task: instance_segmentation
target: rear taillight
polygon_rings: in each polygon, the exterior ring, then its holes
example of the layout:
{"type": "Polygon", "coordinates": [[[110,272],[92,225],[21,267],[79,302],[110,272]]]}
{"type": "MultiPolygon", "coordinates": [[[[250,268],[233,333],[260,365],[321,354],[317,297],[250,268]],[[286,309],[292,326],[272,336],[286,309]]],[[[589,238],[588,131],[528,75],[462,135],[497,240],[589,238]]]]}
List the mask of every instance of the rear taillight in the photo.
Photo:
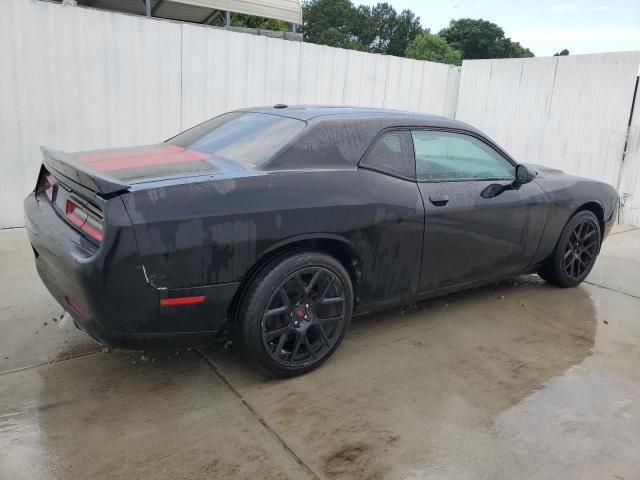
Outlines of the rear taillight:
{"type": "Polygon", "coordinates": [[[39,182],[37,190],[41,192],[44,192],[50,201],[53,201],[53,187],[49,179],[50,174],[43,168],[39,182]]]}
{"type": "Polygon", "coordinates": [[[70,223],[71,223],[97,242],[101,242],[103,237],[103,223],[101,218],[87,208],[83,206],[71,199],[67,199],[65,210],[66,216],[70,223]]]}
{"type": "Polygon", "coordinates": [[[43,191],[44,189],[46,195],[50,201],[53,201],[53,187],[50,182],[47,174],[44,176],[43,185],[43,191]]]}

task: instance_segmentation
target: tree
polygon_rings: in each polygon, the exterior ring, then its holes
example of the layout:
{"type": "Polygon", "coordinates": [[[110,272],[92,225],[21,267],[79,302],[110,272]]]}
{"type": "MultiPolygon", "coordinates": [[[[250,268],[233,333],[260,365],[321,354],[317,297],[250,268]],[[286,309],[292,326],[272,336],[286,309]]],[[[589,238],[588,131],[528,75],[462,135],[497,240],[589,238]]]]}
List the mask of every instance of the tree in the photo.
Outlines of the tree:
{"type": "Polygon", "coordinates": [[[404,56],[404,52],[410,41],[424,31],[420,23],[420,19],[411,10],[403,10],[400,14],[389,4],[385,2],[371,7],[361,5],[357,9],[357,14],[355,20],[354,31],[361,43],[374,53],[381,53],[399,56],[404,56]]]}
{"type": "Polygon", "coordinates": [[[419,18],[410,10],[404,10],[399,13],[387,2],[381,2],[372,7],[363,5],[355,7],[351,0],[303,0],[303,22],[302,31],[306,42],[392,55],[403,57],[407,55],[414,57],[455,64],[460,64],[460,54],[462,59],[488,58],[533,57],[533,53],[505,36],[504,30],[494,23],[480,19],[460,19],[451,21],[448,28],[443,29],[438,35],[431,35],[429,29],[422,27],[419,18]]]}
{"type": "MultiPolygon", "coordinates": [[[[285,21],[260,17],[256,16],[237,13],[231,13],[230,16],[231,26],[248,28],[269,30],[278,31],[288,31],[288,27],[285,21]]],[[[224,22],[221,17],[218,21],[220,24],[224,22]]]]}
{"type": "Polygon", "coordinates": [[[302,29],[304,40],[308,42],[342,48],[365,49],[354,33],[354,27],[357,23],[356,18],[358,12],[350,0],[308,0],[303,3],[303,24],[302,29]]]}
{"type": "Polygon", "coordinates": [[[526,58],[535,56],[533,52],[529,49],[521,46],[519,42],[514,42],[507,38],[504,40],[507,42],[506,51],[508,53],[507,57],[512,58],[526,58]]]}
{"type": "Polygon", "coordinates": [[[460,65],[462,60],[462,53],[449,45],[445,39],[441,36],[428,33],[424,33],[419,35],[411,41],[405,51],[406,57],[455,65],[460,65]]]}
{"type": "Polygon", "coordinates": [[[309,40],[310,43],[340,48],[364,51],[368,50],[353,36],[342,32],[336,28],[331,27],[325,30],[317,32],[313,37],[313,41],[309,40]]]}
{"type": "Polygon", "coordinates": [[[568,49],[563,49],[562,51],[558,52],[555,53],[554,56],[568,56],[570,53],[568,49]]]}
{"type": "Polygon", "coordinates": [[[453,47],[461,51],[463,59],[507,58],[512,57],[530,57],[534,56],[530,50],[521,46],[518,42],[514,42],[504,36],[504,30],[494,23],[481,19],[474,19],[464,18],[457,20],[452,20],[447,28],[443,29],[439,34],[453,47]]]}
{"type": "Polygon", "coordinates": [[[420,23],[420,19],[410,10],[404,10],[399,14],[389,3],[383,2],[371,7],[362,5],[356,8],[350,0],[307,0],[303,3],[304,33],[304,39],[309,42],[399,56],[403,56],[410,41],[424,31],[420,23]]]}
{"type": "Polygon", "coordinates": [[[429,31],[422,28],[420,22],[420,18],[416,16],[411,10],[403,10],[396,18],[395,25],[391,33],[389,44],[385,53],[398,56],[404,56],[406,49],[411,41],[421,34],[429,31]]]}

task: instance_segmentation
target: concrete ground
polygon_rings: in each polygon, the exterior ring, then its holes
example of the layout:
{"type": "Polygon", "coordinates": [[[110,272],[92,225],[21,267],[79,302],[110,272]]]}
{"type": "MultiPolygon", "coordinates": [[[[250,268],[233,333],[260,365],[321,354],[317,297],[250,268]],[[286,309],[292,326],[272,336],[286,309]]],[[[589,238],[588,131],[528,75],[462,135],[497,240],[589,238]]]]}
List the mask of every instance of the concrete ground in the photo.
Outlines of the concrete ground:
{"type": "Polygon", "coordinates": [[[320,369],[305,376],[285,381],[268,380],[246,367],[236,355],[222,350],[168,352],[145,354],[121,351],[106,352],[76,329],[40,283],[33,266],[32,253],[23,230],[0,230],[0,479],[168,478],[479,479],[639,479],[640,459],[640,229],[618,228],[605,244],[594,271],[582,286],[565,290],[551,287],[532,275],[458,295],[356,319],[346,339],[334,357],[320,369]]]}

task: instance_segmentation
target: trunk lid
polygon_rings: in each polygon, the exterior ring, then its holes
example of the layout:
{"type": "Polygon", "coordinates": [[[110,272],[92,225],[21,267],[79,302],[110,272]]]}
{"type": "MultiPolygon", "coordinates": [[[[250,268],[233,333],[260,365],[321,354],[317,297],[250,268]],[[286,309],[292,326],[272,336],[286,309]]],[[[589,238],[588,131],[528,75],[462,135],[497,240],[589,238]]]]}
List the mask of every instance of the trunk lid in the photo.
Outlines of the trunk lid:
{"type": "Polygon", "coordinates": [[[127,191],[134,184],[169,177],[218,173],[218,168],[209,159],[212,155],[176,145],[163,143],[158,145],[69,153],[42,147],[45,167],[53,173],[57,173],[103,196],[110,196],[127,191]]]}
{"type": "Polygon", "coordinates": [[[114,194],[120,192],[125,191],[130,187],[127,183],[120,181],[116,178],[93,169],[88,165],[80,161],[74,156],[70,154],[45,147],[40,147],[43,154],[43,162],[46,169],[51,173],[61,175],[77,183],[94,192],[106,195],[114,194]]]}

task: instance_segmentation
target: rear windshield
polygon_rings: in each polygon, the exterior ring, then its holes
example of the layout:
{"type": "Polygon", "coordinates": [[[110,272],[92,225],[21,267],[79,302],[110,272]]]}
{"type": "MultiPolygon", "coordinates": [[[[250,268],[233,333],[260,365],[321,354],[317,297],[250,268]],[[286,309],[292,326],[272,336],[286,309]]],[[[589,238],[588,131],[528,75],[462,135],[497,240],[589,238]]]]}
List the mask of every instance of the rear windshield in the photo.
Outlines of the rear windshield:
{"type": "Polygon", "coordinates": [[[168,143],[182,146],[192,150],[208,153],[215,156],[235,161],[247,167],[258,167],[270,158],[288,143],[305,127],[306,123],[300,120],[275,115],[249,112],[230,112],[214,118],[188,130],[169,140],[168,143]]]}

